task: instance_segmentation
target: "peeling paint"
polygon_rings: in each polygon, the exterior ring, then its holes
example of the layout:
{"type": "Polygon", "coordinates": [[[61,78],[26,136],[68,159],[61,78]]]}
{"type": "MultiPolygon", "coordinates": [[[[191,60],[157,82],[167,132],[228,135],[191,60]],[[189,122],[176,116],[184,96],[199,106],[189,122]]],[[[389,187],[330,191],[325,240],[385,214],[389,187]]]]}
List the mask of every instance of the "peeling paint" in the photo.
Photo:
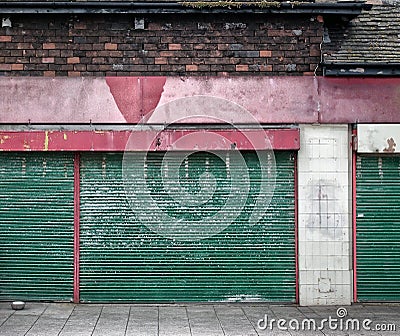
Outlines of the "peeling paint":
{"type": "Polygon", "coordinates": [[[0,144],[4,144],[5,140],[9,139],[10,137],[7,135],[3,135],[5,136],[1,136],[0,139],[0,144]]]}
{"type": "Polygon", "coordinates": [[[207,150],[211,149],[218,150],[224,149],[229,150],[232,143],[236,144],[236,149],[242,150],[265,149],[270,147],[265,142],[265,134],[270,140],[270,145],[276,150],[299,149],[299,130],[294,128],[289,129],[267,129],[263,131],[249,130],[239,132],[231,129],[208,132],[208,137],[203,136],[204,132],[199,132],[195,130],[168,130],[158,131],[154,130],[136,131],[45,131],[0,131],[0,140],[7,137],[8,141],[0,141],[0,149],[10,151],[90,151],[125,151],[129,139],[130,146],[128,150],[137,151],[167,150],[173,148],[180,150],[190,150],[197,146],[200,149],[207,150]],[[183,139],[190,134],[190,142],[183,139]],[[216,139],[223,139],[223,141],[213,141],[216,139]],[[152,140],[159,138],[159,142],[152,140]],[[215,136],[210,139],[210,135],[215,136]]]}
{"type": "MultiPolygon", "coordinates": [[[[3,98],[0,107],[0,123],[7,124],[21,123],[25,124],[29,122],[45,124],[54,123],[75,123],[86,124],[93,123],[132,124],[137,123],[162,104],[187,96],[206,95],[227,99],[242,106],[253,114],[260,123],[377,123],[400,122],[400,116],[398,112],[399,102],[400,78],[318,78],[318,89],[313,83],[314,79],[305,77],[257,77],[220,78],[188,77],[183,80],[179,77],[113,77],[88,79],[76,78],[58,78],[49,80],[45,78],[0,78],[0,89],[3,98]]],[[[201,119],[194,123],[203,123],[201,119]]]]}
{"type": "Polygon", "coordinates": [[[386,152],[395,152],[396,143],[395,142],[393,138],[392,137],[388,139],[387,138],[388,147],[384,148],[383,151],[386,152]]]}
{"type": "Polygon", "coordinates": [[[358,135],[357,140],[357,152],[362,153],[393,153],[398,152],[397,147],[397,143],[396,139],[400,133],[400,124],[361,124],[357,126],[357,131],[358,135]]]}

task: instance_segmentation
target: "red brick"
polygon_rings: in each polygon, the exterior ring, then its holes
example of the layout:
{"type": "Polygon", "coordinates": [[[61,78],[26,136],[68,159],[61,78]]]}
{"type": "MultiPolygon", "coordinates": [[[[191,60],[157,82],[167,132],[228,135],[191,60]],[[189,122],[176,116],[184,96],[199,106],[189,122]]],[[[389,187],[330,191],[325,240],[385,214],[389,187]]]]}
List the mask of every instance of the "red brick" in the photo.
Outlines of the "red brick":
{"type": "Polygon", "coordinates": [[[117,50],[118,46],[116,43],[105,43],[105,49],[108,50],[117,50]]]}
{"type": "Polygon", "coordinates": [[[308,18],[296,18],[293,22],[289,20],[263,22],[260,18],[254,17],[254,24],[248,24],[251,18],[243,18],[248,28],[241,34],[232,34],[224,29],[224,21],[218,18],[209,21],[206,17],[207,34],[197,29],[197,23],[187,20],[183,20],[171,28],[166,24],[169,19],[155,16],[148,25],[149,29],[127,35],[122,31],[129,26],[127,21],[112,23],[103,16],[82,16],[66,23],[63,17],[39,18],[38,26],[27,18],[21,17],[25,35],[19,30],[13,30],[13,36],[8,36],[4,30],[0,33],[0,42],[7,44],[4,48],[0,60],[1,68],[5,71],[14,70],[16,75],[23,70],[23,75],[66,76],[76,76],[93,75],[100,76],[113,74],[126,76],[145,75],[170,75],[183,73],[224,76],[257,71],[262,75],[278,72],[284,73],[286,64],[297,64],[297,69],[291,74],[311,76],[316,65],[320,59],[319,43],[322,39],[323,29],[322,18],[315,14],[312,21],[308,18]],[[301,28],[303,32],[302,38],[293,38],[293,30],[301,28]],[[122,70],[115,71],[113,64],[126,64],[122,70]],[[42,42],[38,44],[36,39],[39,33],[42,42]],[[38,28],[47,26],[51,29],[38,28]]]}
{"type": "Polygon", "coordinates": [[[198,66],[194,64],[189,64],[191,65],[186,65],[186,71],[198,71],[198,66]]]}
{"type": "Polygon", "coordinates": [[[42,59],[42,63],[54,63],[54,57],[43,57],[42,59]]]}
{"type": "Polygon", "coordinates": [[[170,51],[162,51],[158,54],[162,57],[170,57],[174,56],[174,53],[170,51]]]}
{"type": "Polygon", "coordinates": [[[43,49],[54,49],[56,48],[55,43],[43,43],[43,49]]]}
{"type": "Polygon", "coordinates": [[[150,22],[148,24],[148,30],[150,30],[157,31],[162,30],[162,25],[160,23],[150,22]]]}
{"type": "Polygon", "coordinates": [[[268,36],[273,37],[277,37],[292,36],[292,32],[290,31],[291,32],[284,30],[276,30],[270,29],[272,30],[268,30],[268,36]]]}
{"type": "Polygon", "coordinates": [[[155,64],[168,64],[167,59],[168,58],[160,57],[159,58],[155,58],[155,64]]]}
{"type": "Polygon", "coordinates": [[[273,69],[272,65],[261,65],[260,67],[260,71],[271,72],[273,69]]]}
{"type": "Polygon", "coordinates": [[[77,71],[68,71],[68,76],[73,77],[79,77],[81,74],[81,72],[77,71]]]}
{"type": "Polygon", "coordinates": [[[44,71],[43,74],[45,77],[55,77],[55,71],[44,71]]]}
{"type": "Polygon", "coordinates": [[[71,57],[67,58],[67,63],[69,64],[73,64],[80,63],[80,58],[78,57],[71,57]]]}
{"type": "Polygon", "coordinates": [[[311,57],[316,56],[320,56],[320,50],[319,45],[311,45],[310,50],[310,55],[311,57]]]}
{"type": "Polygon", "coordinates": [[[12,64],[11,66],[11,70],[17,70],[15,71],[22,70],[24,69],[24,65],[22,64],[12,64]]]}
{"type": "Polygon", "coordinates": [[[229,72],[218,72],[218,76],[227,77],[229,76],[229,72]]]}
{"type": "Polygon", "coordinates": [[[182,50],[182,45],[180,44],[170,44],[168,45],[169,49],[170,50],[182,50]]]}
{"type": "Polygon", "coordinates": [[[11,68],[12,70],[11,64],[0,64],[0,71],[11,71],[11,68]]]}
{"type": "Polygon", "coordinates": [[[272,52],[269,50],[261,50],[260,53],[260,57],[270,57],[272,56],[272,52]]]}
{"type": "Polygon", "coordinates": [[[244,64],[240,64],[236,65],[236,71],[249,71],[249,66],[244,64]]]}
{"type": "Polygon", "coordinates": [[[11,42],[12,38],[11,36],[0,36],[0,42],[11,42]]]}
{"type": "Polygon", "coordinates": [[[82,22],[77,22],[74,24],[74,28],[76,29],[80,29],[82,30],[87,28],[86,24],[82,22]]]}

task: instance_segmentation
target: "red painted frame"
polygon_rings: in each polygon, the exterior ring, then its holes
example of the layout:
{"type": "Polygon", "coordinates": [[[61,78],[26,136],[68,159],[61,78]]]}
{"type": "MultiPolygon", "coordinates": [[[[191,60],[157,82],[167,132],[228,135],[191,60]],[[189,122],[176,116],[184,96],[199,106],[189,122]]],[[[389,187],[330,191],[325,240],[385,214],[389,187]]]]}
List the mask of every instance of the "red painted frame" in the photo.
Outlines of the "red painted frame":
{"type": "Polygon", "coordinates": [[[72,151],[76,152],[85,151],[125,151],[129,139],[129,150],[136,151],[196,150],[229,150],[233,148],[240,150],[268,149],[285,150],[298,150],[300,146],[299,137],[300,139],[299,129],[286,128],[288,129],[242,130],[229,129],[225,130],[175,130],[115,131],[0,131],[0,151],[72,151]],[[270,144],[266,144],[265,137],[268,137],[270,144]],[[185,141],[177,141],[183,138],[185,136],[185,141]],[[211,139],[213,136],[216,140],[211,139]]]}
{"type": "Polygon", "coordinates": [[[353,244],[352,248],[353,252],[353,301],[356,302],[358,301],[357,292],[357,210],[356,181],[356,171],[357,153],[356,149],[357,135],[357,130],[353,129],[352,132],[352,139],[351,143],[352,145],[352,214],[353,244]]]}
{"type": "Polygon", "coordinates": [[[73,287],[73,303],[79,303],[80,299],[80,243],[80,154],[75,152],[74,159],[74,264],[73,287]]]}
{"type": "MultiPolygon", "coordinates": [[[[73,303],[80,303],[80,156],[79,152],[86,151],[124,151],[130,137],[134,135],[133,147],[129,145],[129,150],[138,151],[193,150],[253,150],[257,149],[296,150],[300,149],[300,130],[295,128],[282,129],[248,130],[197,130],[129,131],[0,131],[0,151],[68,151],[75,152],[74,157],[74,254],[73,285],[73,303]],[[269,140],[270,144],[265,141],[266,136],[269,140]]],[[[297,198],[297,156],[295,152],[295,169],[294,173],[295,183],[295,257],[296,279],[296,302],[299,302],[298,285],[298,275],[297,198]]]]}

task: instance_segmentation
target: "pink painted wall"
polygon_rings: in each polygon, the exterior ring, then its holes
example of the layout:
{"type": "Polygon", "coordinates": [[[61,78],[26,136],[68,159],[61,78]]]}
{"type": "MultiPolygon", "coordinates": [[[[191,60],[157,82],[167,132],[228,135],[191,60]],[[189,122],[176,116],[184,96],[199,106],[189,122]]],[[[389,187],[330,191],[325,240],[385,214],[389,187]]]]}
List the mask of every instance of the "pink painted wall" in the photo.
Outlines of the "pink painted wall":
{"type": "MultiPolygon", "coordinates": [[[[299,77],[217,77],[213,78],[199,77],[120,77],[98,78],[47,78],[39,77],[19,78],[6,77],[0,79],[0,123],[6,124],[15,123],[56,123],[60,124],[77,123],[113,123],[117,124],[138,123],[145,117],[145,122],[167,124],[176,120],[177,116],[193,115],[193,109],[188,109],[179,111],[163,108],[166,104],[181,98],[201,95],[225,99],[246,109],[251,115],[234,113],[231,122],[238,123],[253,123],[255,119],[260,123],[276,124],[287,123],[351,123],[360,122],[371,123],[400,122],[400,79],[299,77]],[[157,113],[151,114],[155,108],[157,113]]],[[[200,117],[189,120],[191,123],[218,122],[200,117]]],[[[210,103],[209,110],[222,111],[224,106],[210,103]]]]}

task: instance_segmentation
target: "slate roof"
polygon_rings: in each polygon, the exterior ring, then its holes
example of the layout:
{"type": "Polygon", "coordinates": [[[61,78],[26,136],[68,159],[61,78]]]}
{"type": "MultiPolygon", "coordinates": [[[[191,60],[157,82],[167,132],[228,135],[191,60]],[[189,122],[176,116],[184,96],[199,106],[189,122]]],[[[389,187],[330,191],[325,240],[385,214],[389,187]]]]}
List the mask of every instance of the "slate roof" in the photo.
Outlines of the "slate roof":
{"type": "Polygon", "coordinates": [[[374,5],[369,11],[364,11],[357,17],[347,23],[337,24],[331,24],[327,23],[329,36],[331,42],[323,44],[322,50],[324,54],[324,64],[350,63],[375,65],[373,64],[391,63],[400,63],[400,1],[393,1],[374,5]]]}
{"type": "MultiPolygon", "coordinates": [[[[224,3],[229,2],[236,3],[260,3],[264,2],[268,3],[274,3],[278,2],[287,3],[333,3],[331,4],[340,3],[350,2],[357,3],[364,3],[366,0],[32,0],[28,2],[47,2],[51,3],[64,2],[122,2],[138,2],[159,3],[172,2],[176,3],[181,2],[212,2],[214,3],[219,2],[224,3]]],[[[26,0],[4,0],[0,2],[0,3],[27,2],[26,0]]]]}

